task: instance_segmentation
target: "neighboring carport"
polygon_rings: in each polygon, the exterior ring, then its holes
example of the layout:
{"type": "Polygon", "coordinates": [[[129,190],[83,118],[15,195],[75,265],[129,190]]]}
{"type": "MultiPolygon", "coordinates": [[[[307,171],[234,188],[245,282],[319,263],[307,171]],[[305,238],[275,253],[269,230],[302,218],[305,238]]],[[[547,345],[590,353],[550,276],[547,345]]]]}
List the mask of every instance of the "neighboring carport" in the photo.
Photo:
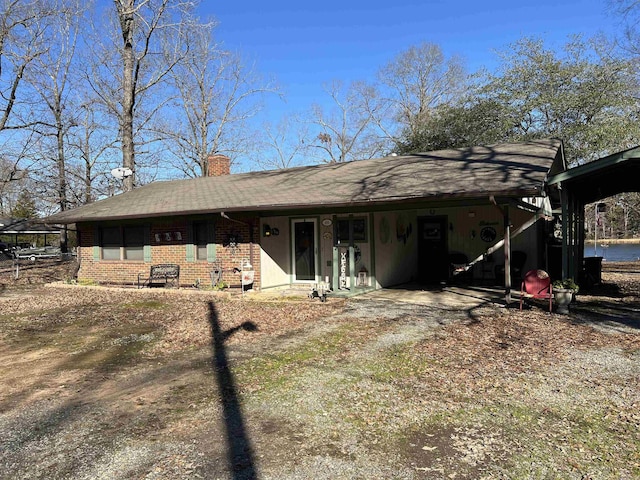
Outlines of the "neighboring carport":
{"type": "Polygon", "coordinates": [[[563,172],[553,175],[549,178],[548,185],[556,185],[561,194],[562,239],[562,278],[577,278],[582,269],[584,258],[585,214],[585,205],[625,192],[640,192],[640,147],[634,147],[567,170],[563,172]]]}
{"type": "Polygon", "coordinates": [[[36,219],[22,219],[2,217],[0,220],[0,239],[9,239],[9,241],[17,245],[20,237],[27,236],[35,238],[42,236],[44,244],[47,244],[47,236],[56,235],[60,235],[61,227],[54,225],[48,225],[41,222],[36,219]]]}

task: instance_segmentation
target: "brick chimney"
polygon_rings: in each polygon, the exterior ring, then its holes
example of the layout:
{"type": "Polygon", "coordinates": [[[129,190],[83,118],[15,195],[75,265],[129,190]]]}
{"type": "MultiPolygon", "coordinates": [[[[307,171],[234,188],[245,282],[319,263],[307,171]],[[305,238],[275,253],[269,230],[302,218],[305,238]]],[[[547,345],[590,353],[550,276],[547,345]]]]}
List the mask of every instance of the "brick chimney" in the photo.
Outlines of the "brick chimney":
{"type": "Polygon", "coordinates": [[[215,176],[230,175],[230,158],[224,155],[220,154],[214,154],[208,156],[208,176],[215,176]]]}

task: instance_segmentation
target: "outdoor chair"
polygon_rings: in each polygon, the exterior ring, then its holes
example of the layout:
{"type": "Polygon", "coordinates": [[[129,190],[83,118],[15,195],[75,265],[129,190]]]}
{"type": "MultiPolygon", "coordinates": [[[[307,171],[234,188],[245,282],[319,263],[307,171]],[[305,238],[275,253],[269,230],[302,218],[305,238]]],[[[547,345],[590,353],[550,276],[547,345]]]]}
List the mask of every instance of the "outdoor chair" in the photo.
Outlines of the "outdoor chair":
{"type": "Polygon", "coordinates": [[[524,298],[549,299],[549,312],[552,312],[552,302],[553,296],[551,280],[550,276],[546,271],[537,269],[539,270],[531,270],[526,273],[521,285],[520,306],[520,310],[522,310],[524,298]]]}
{"type": "Polygon", "coordinates": [[[467,255],[461,253],[453,252],[455,253],[450,253],[448,257],[449,261],[449,278],[454,279],[458,281],[467,280],[471,280],[471,271],[469,265],[469,261],[467,255]]]}
{"type": "MultiPolygon", "coordinates": [[[[511,275],[511,285],[516,286],[522,279],[522,271],[528,255],[522,251],[514,250],[511,255],[510,269],[511,275]]],[[[495,266],[495,275],[496,281],[500,284],[504,284],[505,270],[505,264],[500,264],[495,266]]]]}

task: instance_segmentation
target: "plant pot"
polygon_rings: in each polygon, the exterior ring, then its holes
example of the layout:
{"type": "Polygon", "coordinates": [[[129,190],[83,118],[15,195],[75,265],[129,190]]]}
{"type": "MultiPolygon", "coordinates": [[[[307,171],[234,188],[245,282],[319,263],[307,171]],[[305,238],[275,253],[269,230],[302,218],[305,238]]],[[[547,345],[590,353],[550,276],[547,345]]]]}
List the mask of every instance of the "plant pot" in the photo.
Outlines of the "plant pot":
{"type": "Polygon", "coordinates": [[[569,304],[572,302],[575,291],[571,289],[558,288],[553,290],[555,303],[556,303],[556,309],[557,313],[565,315],[569,313],[569,304]]]}

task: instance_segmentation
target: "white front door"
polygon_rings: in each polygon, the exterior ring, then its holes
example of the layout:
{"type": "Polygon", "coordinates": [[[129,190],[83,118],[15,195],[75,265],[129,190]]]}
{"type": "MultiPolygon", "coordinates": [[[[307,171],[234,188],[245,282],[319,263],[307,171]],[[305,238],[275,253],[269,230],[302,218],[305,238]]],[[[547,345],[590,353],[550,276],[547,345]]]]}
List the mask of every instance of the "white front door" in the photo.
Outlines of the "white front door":
{"type": "Polygon", "coordinates": [[[292,221],[292,248],[293,270],[293,278],[295,282],[316,282],[318,273],[318,251],[316,238],[317,226],[317,221],[314,219],[297,219],[292,221]]]}

